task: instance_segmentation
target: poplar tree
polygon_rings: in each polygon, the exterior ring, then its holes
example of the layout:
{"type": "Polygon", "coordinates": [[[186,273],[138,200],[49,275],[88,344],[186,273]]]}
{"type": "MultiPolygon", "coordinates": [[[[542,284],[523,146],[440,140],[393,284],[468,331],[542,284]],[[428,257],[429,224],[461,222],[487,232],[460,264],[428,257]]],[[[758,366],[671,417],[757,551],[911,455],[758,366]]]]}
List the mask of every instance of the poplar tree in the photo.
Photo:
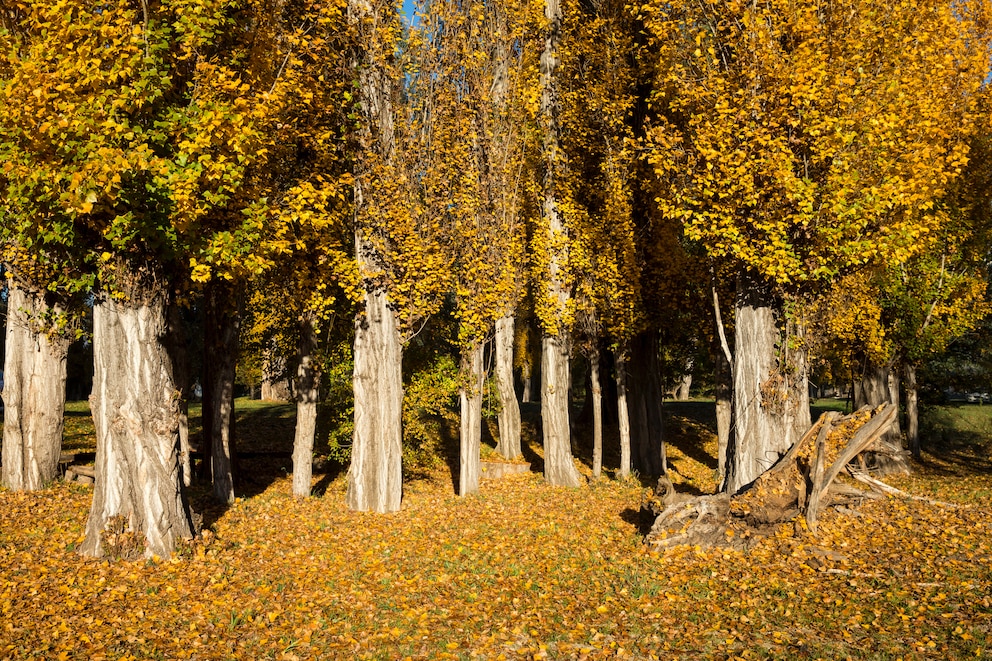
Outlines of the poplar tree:
{"type": "Polygon", "coordinates": [[[940,222],[930,211],[964,166],[974,119],[974,97],[988,70],[988,43],[979,3],[884,3],[866,0],[796,5],[783,2],[752,3],[718,0],[698,3],[646,3],[638,8],[659,57],[653,100],[662,114],[649,132],[650,161],[662,186],[659,202],[663,213],[682,222],[687,237],[700,243],[714,260],[730,262],[738,274],[735,306],[734,405],[735,442],[730,450],[726,488],[733,492],[750,483],[799,437],[808,425],[806,358],[801,333],[803,299],[833,280],[870,262],[898,264],[910,258],[940,222]]]}
{"type": "Polygon", "coordinates": [[[502,1],[484,4],[437,1],[426,4],[420,25],[421,34],[416,81],[410,94],[420,121],[424,152],[424,196],[431,214],[445,218],[453,277],[461,368],[460,495],[478,491],[484,380],[483,353],[490,336],[496,335],[496,371],[500,401],[500,452],[509,459],[520,455],[520,417],[512,382],[513,315],[522,292],[527,153],[534,115],[526,103],[528,75],[535,65],[533,42],[537,27],[531,4],[502,1]]]}
{"type": "Polygon", "coordinates": [[[575,321],[575,299],[576,271],[571,261],[575,229],[567,223],[567,163],[562,146],[561,91],[560,70],[564,14],[561,0],[544,0],[543,46],[539,67],[541,165],[538,195],[540,215],[532,233],[531,258],[533,263],[535,312],[542,328],[541,365],[541,402],[544,448],[545,478],[551,485],[578,486],[582,481],[572,458],[569,416],[569,394],[571,386],[570,359],[572,348],[572,332],[575,321]]]}
{"type": "Polygon", "coordinates": [[[402,343],[416,332],[417,324],[439,307],[450,271],[447,253],[440,244],[442,219],[425,214],[420,157],[424,157],[422,138],[411,106],[402,103],[403,87],[409,70],[404,68],[409,52],[397,6],[393,2],[349,0],[347,11],[352,47],[351,57],[356,85],[354,176],[354,259],[359,283],[360,310],[355,320],[354,361],[354,426],[351,464],[348,475],[347,504],[352,510],[386,512],[399,510],[402,493],[402,343]]]}
{"type": "Polygon", "coordinates": [[[192,280],[264,270],[268,257],[258,246],[267,229],[265,203],[247,189],[266,156],[263,140],[280,97],[277,84],[284,60],[250,39],[253,30],[274,8],[265,4],[196,3],[195,12],[185,3],[133,3],[106,7],[61,0],[17,7],[9,14],[2,87],[8,111],[0,122],[7,202],[16,206],[16,242],[35,253],[72,253],[81,267],[74,283],[94,287],[94,393],[90,400],[97,434],[96,486],[82,553],[102,556],[106,529],[130,531],[145,540],[145,555],[169,555],[178,540],[196,534],[193,517],[185,498],[179,408],[173,361],[169,351],[169,308],[192,280]],[[253,56],[261,59],[257,66],[240,66],[253,56]]]}

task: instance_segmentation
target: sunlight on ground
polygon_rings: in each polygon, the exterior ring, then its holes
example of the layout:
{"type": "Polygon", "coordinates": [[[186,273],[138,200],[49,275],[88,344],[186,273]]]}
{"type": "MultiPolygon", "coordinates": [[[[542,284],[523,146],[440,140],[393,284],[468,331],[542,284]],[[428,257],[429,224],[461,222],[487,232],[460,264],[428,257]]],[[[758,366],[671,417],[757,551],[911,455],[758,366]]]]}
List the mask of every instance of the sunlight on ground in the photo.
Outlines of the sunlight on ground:
{"type": "MultiPolygon", "coordinates": [[[[60,483],[38,494],[0,493],[0,658],[213,659],[415,659],[772,658],[981,658],[992,635],[992,521],[987,504],[992,488],[988,436],[941,448],[942,456],[929,455],[914,476],[894,482],[898,487],[961,507],[891,499],[872,501],[846,513],[827,511],[816,539],[787,528],[746,553],[680,548],[661,556],[646,553],[641,544],[640,483],[607,480],[577,489],[552,488],[534,474],[483,482],[479,496],[456,498],[447,471],[407,484],[402,512],[386,515],[350,513],[344,508],[344,476],[326,478],[323,497],[294,501],[285,472],[260,473],[250,495],[228,508],[213,507],[199,494],[195,503],[213,532],[208,541],[160,562],[116,563],[83,559],[73,552],[83,533],[92,488],[60,483]]],[[[669,416],[670,462],[682,490],[710,491],[714,487],[715,439],[707,426],[690,416],[669,416]]]]}

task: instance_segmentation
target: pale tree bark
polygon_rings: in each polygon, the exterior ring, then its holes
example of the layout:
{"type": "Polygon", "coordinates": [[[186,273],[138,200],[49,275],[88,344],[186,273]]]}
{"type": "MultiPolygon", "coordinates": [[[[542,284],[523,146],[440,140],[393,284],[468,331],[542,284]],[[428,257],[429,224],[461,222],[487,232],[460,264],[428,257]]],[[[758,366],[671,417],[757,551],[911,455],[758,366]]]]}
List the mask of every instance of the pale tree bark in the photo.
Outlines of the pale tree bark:
{"type": "Polygon", "coordinates": [[[910,451],[914,457],[919,458],[921,454],[921,448],[919,430],[918,401],[918,390],[916,369],[915,365],[907,361],[904,366],[904,385],[906,392],[906,409],[907,429],[906,433],[910,451]]]}
{"type": "Polygon", "coordinates": [[[495,363],[494,367],[500,407],[498,415],[499,439],[496,450],[505,458],[514,459],[521,455],[521,422],[520,411],[514,388],[513,369],[514,321],[513,315],[506,315],[497,320],[495,328],[495,363]]]}
{"type": "Polygon", "coordinates": [[[234,392],[239,336],[240,316],[234,288],[228,283],[215,281],[208,284],[204,298],[204,404],[204,456],[209,456],[214,497],[218,502],[228,504],[234,502],[234,392]]]}
{"type": "Polygon", "coordinates": [[[179,456],[179,408],[170,356],[162,340],[167,336],[166,296],[160,292],[144,290],[127,301],[116,301],[109,296],[98,300],[94,308],[94,340],[95,374],[91,404],[97,440],[95,489],[81,554],[99,557],[113,550],[106,547],[112,531],[133,533],[139,540],[145,556],[170,556],[179,539],[190,538],[195,534],[191,511],[186,501],[179,456]]]}
{"type": "MultiPolygon", "coordinates": [[[[889,403],[899,407],[899,387],[898,376],[894,367],[894,360],[882,365],[869,365],[865,370],[860,380],[855,383],[854,392],[854,404],[856,409],[866,405],[876,407],[882,404],[889,403]]],[[[901,431],[897,415],[883,436],[884,441],[897,447],[901,445],[901,431]]]]}
{"type": "MultiPolygon", "coordinates": [[[[860,381],[855,383],[854,396],[856,409],[866,405],[874,408],[884,404],[892,404],[898,412],[899,404],[899,381],[895,358],[882,365],[868,365],[860,381]]],[[[901,452],[903,446],[902,437],[897,415],[895,415],[882,436],[879,442],[885,446],[885,451],[874,454],[875,470],[880,474],[909,473],[911,469],[909,462],[901,452]]]]}
{"type": "Polygon", "coordinates": [[[726,465],[728,449],[733,443],[733,411],[732,407],[733,385],[733,356],[727,339],[717,287],[715,281],[715,274],[711,272],[711,290],[716,333],[714,337],[715,375],[715,391],[718,445],[718,481],[722,491],[726,478],[727,469],[726,465]]]}
{"type": "Polygon", "coordinates": [[[58,306],[49,307],[42,292],[28,291],[9,281],[3,389],[4,413],[2,455],[2,484],[12,490],[35,490],[43,488],[55,478],[61,449],[65,401],[66,367],[69,339],[55,330],[46,330],[50,315],[61,311],[58,306]]]}
{"type": "Polygon", "coordinates": [[[695,363],[694,358],[690,357],[686,360],[684,367],[684,371],[679,381],[675,391],[675,400],[680,401],[688,401],[690,396],[690,391],[693,378],[692,371],[695,363]]]}
{"type": "Polygon", "coordinates": [[[617,399],[620,451],[620,465],[617,477],[624,478],[630,475],[631,469],[631,439],[627,387],[627,367],[626,350],[621,350],[616,356],[617,399]]]}
{"type": "Polygon", "coordinates": [[[603,445],[602,395],[602,389],[600,377],[600,355],[598,349],[594,349],[589,356],[590,377],[593,411],[593,457],[592,476],[596,481],[601,477],[602,469],[603,445]]]}
{"type": "Polygon", "coordinates": [[[545,478],[551,485],[566,486],[578,486],[582,483],[581,476],[575,466],[571,452],[569,423],[568,398],[570,379],[568,347],[562,344],[561,337],[547,336],[543,339],[542,354],[542,416],[544,443],[545,478]]]}
{"type": "Polygon", "coordinates": [[[311,493],[313,450],[316,433],[317,407],[319,396],[320,368],[315,354],[317,346],[316,330],[312,316],[307,315],[299,325],[299,362],[296,379],[297,409],[293,456],[293,476],[292,491],[294,496],[301,498],[308,497],[311,493]]]}
{"type": "Polygon", "coordinates": [[[738,287],[735,318],[735,353],[733,363],[733,407],[734,441],[728,452],[725,490],[733,494],[752,482],[794,444],[802,434],[796,431],[809,420],[807,378],[801,349],[794,349],[795,355],[779,355],[778,346],[789,346],[780,333],[778,307],[772,294],[766,286],[742,280],[738,287]]]}
{"type": "Polygon", "coordinates": [[[459,391],[460,405],[460,446],[459,463],[460,467],[458,491],[460,497],[479,492],[482,408],[484,380],[483,359],[483,344],[479,343],[466,352],[462,359],[462,374],[463,384],[459,391]]]}
{"type": "Polygon", "coordinates": [[[399,510],[402,492],[402,348],[396,319],[384,292],[365,292],[365,312],[357,320],[354,347],[354,430],[351,465],[348,477],[347,503],[349,508],[360,511],[390,512],[399,510]]]}
{"type": "Polygon", "coordinates": [[[270,343],[263,351],[262,368],[261,399],[265,401],[286,401],[295,398],[290,381],[287,377],[286,357],[280,354],[274,344],[270,343]]]}
{"type": "Polygon", "coordinates": [[[363,278],[363,310],[357,315],[353,355],[354,425],[351,466],[348,475],[347,505],[351,510],[385,512],[399,511],[402,494],[402,344],[396,316],[388,295],[388,260],[374,239],[388,232],[378,211],[377,175],[372,172],[375,162],[388,171],[395,160],[396,143],[394,130],[393,93],[396,86],[387,71],[392,45],[383,46],[381,31],[392,19],[386,13],[396,11],[391,4],[348,0],[349,21],[360,33],[359,45],[354,57],[362,117],[359,138],[362,150],[356,164],[354,191],[355,223],[355,252],[358,269],[363,278]]]}
{"type": "Polygon", "coordinates": [[[524,364],[522,371],[522,392],[521,401],[524,403],[532,403],[532,364],[528,362],[524,364]]]}
{"type": "Polygon", "coordinates": [[[549,24],[540,61],[541,113],[544,125],[544,153],[546,164],[542,213],[547,224],[549,257],[547,279],[548,298],[554,302],[557,328],[542,338],[542,383],[541,400],[545,458],[545,478],[550,484],[564,486],[579,486],[581,477],[574,465],[570,443],[569,409],[570,367],[570,331],[565,328],[561,317],[572,294],[563,279],[563,270],[568,258],[568,236],[558,208],[557,176],[562,167],[559,143],[558,99],[556,73],[558,62],[557,54],[561,30],[562,12],[558,0],[545,0],[545,16],[549,24]]]}

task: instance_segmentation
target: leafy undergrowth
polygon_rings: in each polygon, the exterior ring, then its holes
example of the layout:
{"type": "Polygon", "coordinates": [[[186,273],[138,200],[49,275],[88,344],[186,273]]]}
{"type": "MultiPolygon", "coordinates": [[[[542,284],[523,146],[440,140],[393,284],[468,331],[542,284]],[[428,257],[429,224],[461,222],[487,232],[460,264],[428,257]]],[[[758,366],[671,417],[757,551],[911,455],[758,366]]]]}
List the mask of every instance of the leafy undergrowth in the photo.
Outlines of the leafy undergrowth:
{"type": "MultiPolygon", "coordinates": [[[[855,511],[825,513],[817,538],[786,528],[747,553],[680,548],[663,555],[646,554],[641,545],[640,483],[608,480],[577,489],[552,488],[534,474],[483,482],[479,496],[456,498],[446,472],[407,484],[402,511],[388,516],[346,512],[343,477],[331,480],[323,496],[301,502],[291,498],[288,478],[275,476],[225,511],[198,503],[213,534],[175,557],[154,562],[114,563],[84,559],[72,551],[82,538],[92,488],[61,483],[35,495],[0,491],[0,658],[270,659],[729,658],[981,658],[992,643],[992,516],[981,492],[991,482],[987,464],[953,463],[953,476],[930,455],[919,473],[898,486],[957,506],[896,499],[867,502],[855,511]]],[[[669,430],[696,439],[670,451],[676,480],[689,490],[712,488],[712,440],[691,416],[672,415],[669,430]]],[[[988,460],[988,442],[968,447],[988,460]]]]}

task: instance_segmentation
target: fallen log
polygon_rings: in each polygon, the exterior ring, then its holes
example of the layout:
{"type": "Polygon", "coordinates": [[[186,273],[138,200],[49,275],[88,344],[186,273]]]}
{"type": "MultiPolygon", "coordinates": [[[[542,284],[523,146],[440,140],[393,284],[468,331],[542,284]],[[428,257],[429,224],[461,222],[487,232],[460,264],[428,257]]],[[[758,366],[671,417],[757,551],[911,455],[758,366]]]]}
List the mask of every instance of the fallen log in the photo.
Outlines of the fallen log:
{"type": "Polygon", "coordinates": [[[693,497],[675,493],[670,481],[663,477],[653,495],[641,502],[656,518],[644,542],[659,550],[682,544],[738,548],[748,548],[763,536],[774,533],[782,524],[792,522],[815,533],[820,515],[828,505],[841,506],[876,496],[835,481],[847,465],[864,452],[885,453],[886,449],[880,445],[880,439],[896,415],[896,407],[886,404],[872,410],[868,406],[841,418],[837,412],[827,412],[768,470],[736,494],[721,494],[693,497]]]}

